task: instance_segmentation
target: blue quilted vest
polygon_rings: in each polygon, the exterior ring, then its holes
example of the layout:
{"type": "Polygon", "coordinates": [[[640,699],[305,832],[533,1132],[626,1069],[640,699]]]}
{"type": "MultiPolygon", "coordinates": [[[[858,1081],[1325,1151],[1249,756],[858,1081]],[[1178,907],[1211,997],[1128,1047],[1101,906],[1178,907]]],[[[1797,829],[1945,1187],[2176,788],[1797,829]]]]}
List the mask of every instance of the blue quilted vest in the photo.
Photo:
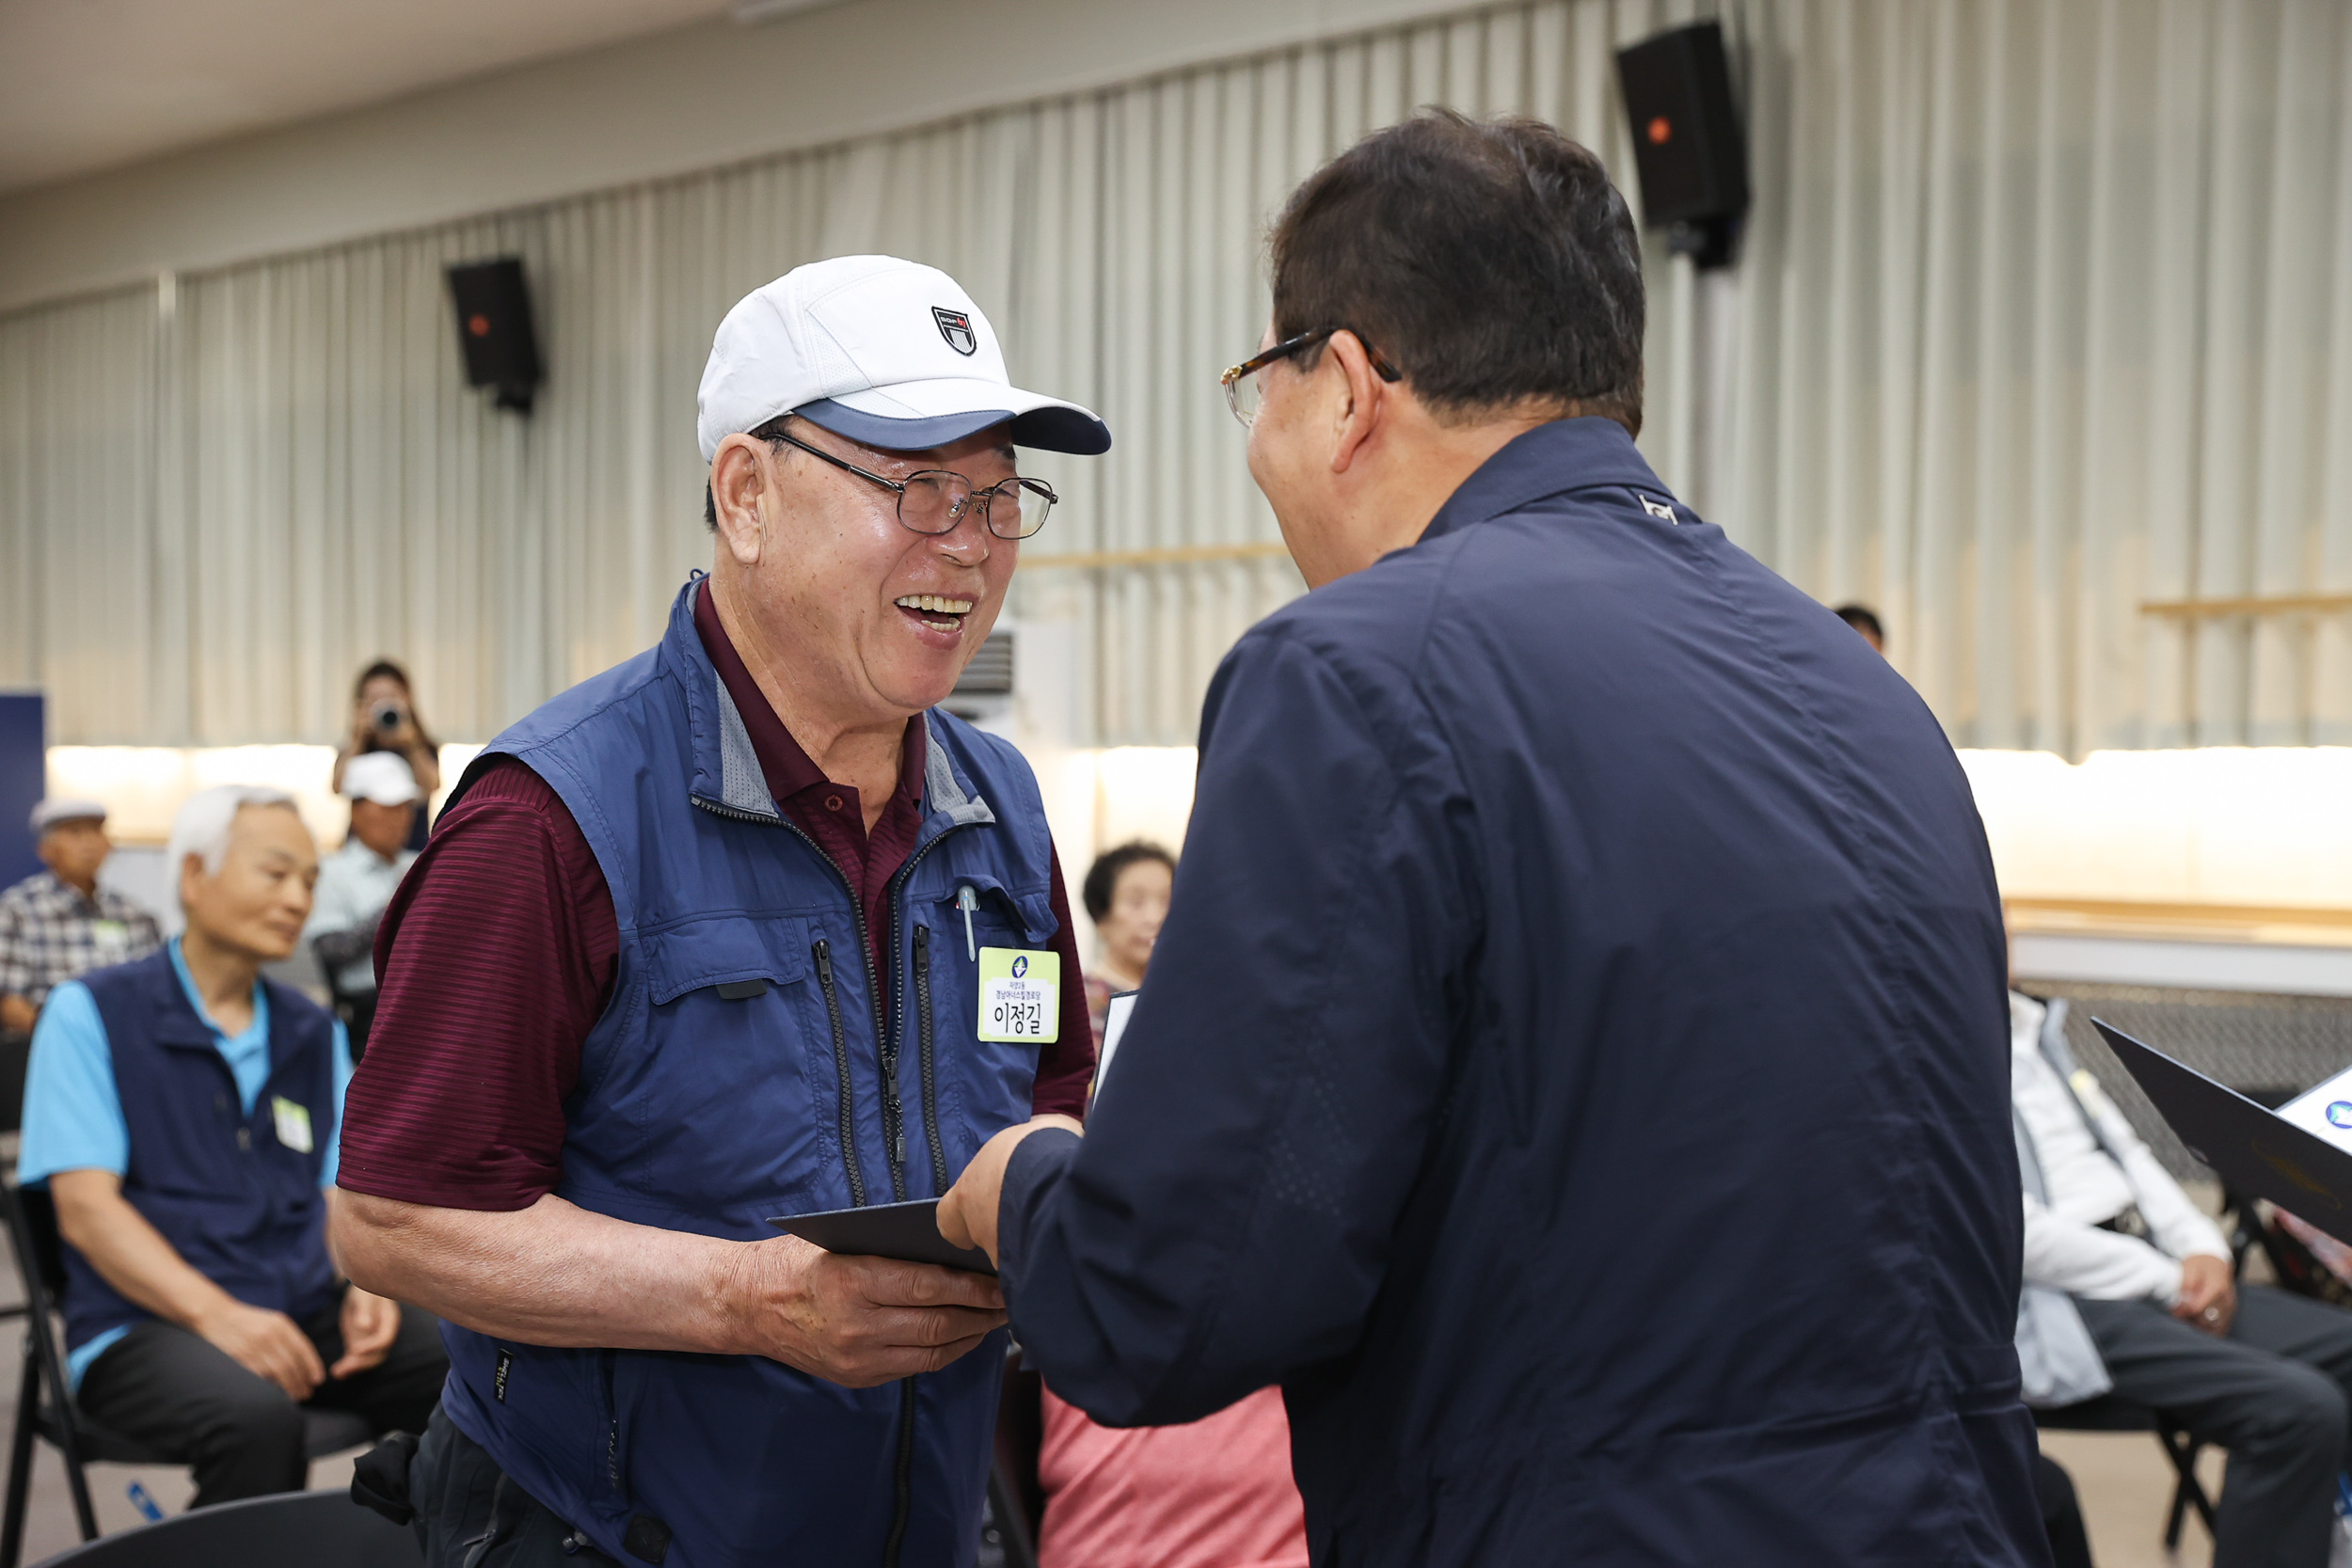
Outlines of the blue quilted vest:
{"type": "MultiPolygon", "coordinates": [[[[270,1072],[250,1114],[244,1111],[232,1071],[177,977],[167,946],[139,960],[83,975],[105,1031],[130,1151],[120,1193],[186,1262],[235,1298],[302,1321],[334,1302],[335,1276],[325,1241],[324,1158],[335,1136],[333,1020],[299,993],[267,980],[270,1072]],[[302,1152],[278,1142],[271,1103],[278,1097],[301,1104],[309,1113],[312,1148],[302,1152]]],[[[69,1279],[63,1305],[69,1348],[151,1315],[124,1299],[69,1244],[64,1251],[69,1279]]]]}
{"type": "MultiPolygon", "coordinates": [[[[598,858],[620,931],[617,978],[608,1008],[585,1042],[556,1193],[575,1205],[638,1224],[747,1242],[773,1237],[767,1217],[941,1195],[989,1135],[1029,1116],[1038,1047],[977,1040],[977,976],[958,904],[963,888],[977,895],[971,946],[1041,946],[1052,938],[1050,837],[1033,774],[1009,744],[932,711],[920,838],[890,886],[887,974],[871,974],[862,911],[843,876],[770,798],[748,733],[695,633],[690,580],[659,646],[557,697],[494,741],[485,753],[519,758],[561,796],[598,858]]],[[[975,1560],[1003,1353],[995,1338],[942,1371],[864,1391],[839,1386],[763,1358],[531,1346],[451,1327],[446,1412],[519,1485],[616,1558],[684,1568],[787,1564],[963,1566],[975,1560]]]]}

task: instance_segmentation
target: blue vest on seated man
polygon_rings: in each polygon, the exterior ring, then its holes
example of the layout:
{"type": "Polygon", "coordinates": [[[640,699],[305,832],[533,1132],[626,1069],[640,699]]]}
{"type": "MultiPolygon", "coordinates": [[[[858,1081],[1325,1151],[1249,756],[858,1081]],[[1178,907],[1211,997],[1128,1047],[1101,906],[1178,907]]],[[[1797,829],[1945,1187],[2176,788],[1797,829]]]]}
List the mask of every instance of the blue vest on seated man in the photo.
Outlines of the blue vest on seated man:
{"type": "MultiPolygon", "coordinates": [[[[83,976],[103,1023],[128,1139],[129,1159],[121,1195],[193,1268],[240,1301],[302,1321],[334,1302],[336,1279],[325,1239],[324,1168],[335,1137],[333,1018],[298,992],[266,980],[270,1072],[250,1114],[244,1110],[235,1078],[174,970],[168,946],[143,959],[83,976]],[[281,1139],[280,1127],[307,1126],[307,1150],[281,1139]],[[297,1107],[307,1125],[276,1101],[297,1107]]],[[[64,1249],[70,1280],[63,1306],[69,1349],[151,1315],[122,1297],[70,1246],[64,1249]]]]}
{"type": "MultiPolygon", "coordinates": [[[[744,1241],[773,1238],[767,1217],[942,1195],[988,1135],[1028,1117],[1040,1043],[980,1040],[978,952],[1045,947],[1059,927],[1051,910],[1052,845],[1035,780],[1014,748],[939,711],[929,713],[924,820],[892,888],[887,974],[871,975],[864,913],[842,875],[771,799],[746,728],[694,630],[691,580],[659,646],[555,699],[489,746],[530,766],[562,797],[596,856],[612,895],[621,945],[613,994],[584,1047],[556,1193],[579,1206],[642,1225],[744,1241]]],[[[938,1372],[871,1389],[850,1389],[763,1358],[534,1347],[449,1326],[446,1414],[523,1489],[618,1559],[692,1568],[780,1563],[966,1565],[974,1561],[996,1409],[1002,1349],[994,1339],[938,1372]]]]}

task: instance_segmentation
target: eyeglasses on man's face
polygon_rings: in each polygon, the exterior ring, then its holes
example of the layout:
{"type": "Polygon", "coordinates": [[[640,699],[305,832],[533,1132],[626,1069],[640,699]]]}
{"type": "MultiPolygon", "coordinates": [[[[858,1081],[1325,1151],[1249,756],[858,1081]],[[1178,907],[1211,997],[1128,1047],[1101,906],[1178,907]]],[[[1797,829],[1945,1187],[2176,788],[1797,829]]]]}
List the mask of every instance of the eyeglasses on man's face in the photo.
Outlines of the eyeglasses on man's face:
{"type": "Polygon", "coordinates": [[[987,531],[998,538],[1015,542],[1037,534],[1059,498],[1045,482],[1017,476],[986,488],[976,488],[965,476],[949,470],[919,470],[899,481],[886,478],[780,431],[771,437],[897,493],[897,518],[906,528],[926,535],[944,535],[953,531],[977,505],[987,531]]]}
{"type": "MultiPolygon", "coordinates": [[[[1267,366],[1296,354],[1340,331],[1352,329],[1335,326],[1313,330],[1292,337],[1227,370],[1220,379],[1231,412],[1246,429],[1253,423],[1262,401],[1262,383],[1256,372],[1267,366]]],[[[1359,334],[1354,334],[1375,372],[1386,382],[1394,383],[1401,379],[1401,372],[1359,334]]]]}

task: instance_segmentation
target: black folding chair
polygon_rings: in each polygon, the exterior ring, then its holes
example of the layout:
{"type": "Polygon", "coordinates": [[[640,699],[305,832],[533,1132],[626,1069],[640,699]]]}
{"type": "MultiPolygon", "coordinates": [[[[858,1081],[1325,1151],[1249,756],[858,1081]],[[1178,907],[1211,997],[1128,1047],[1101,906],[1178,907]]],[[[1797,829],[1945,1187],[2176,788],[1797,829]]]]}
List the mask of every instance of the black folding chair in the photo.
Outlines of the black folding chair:
{"type": "Polygon", "coordinates": [[[2187,1512],[2193,1508],[2210,1536],[2214,1528],[2214,1507],[2195,1471],[2201,1446],[2176,1417],[2110,1394],[2069,1406],[2033,1411],[2036,1425],[2042,1430],[2111,1433],[2153,1433],[2174,1472],[2175,1483],[2168,1510],[2164,1540],[2167,1552],[2177,1550],[2187,1512]]]}
{"type": "MultiPolygon", "coordinates": [[[[174,1465],[179,1461],[97,1425],[75,1410],[51,1316],[66,1284],[64,1251],[51,1195],[44,1187],[23,1188],[11,1180],[0,1183],[0,1198],[26,1307],[23,1370],[19,1385],[4,1513],[0,1512],[0,1568],[19,1568],[36,1439],[52,1445],[62,1458],[81,1537],[87,1544],[100,1537],[84,1466],[92,1463],[174,1465]]],[[[304,1409],[306,1452],[313,1458],[363,1444],[373,1434],[365,1419],[355,1413],[304,1409]]],[[[340,1493],[330,1495],[346,1509],[363,1513],[340,1493]]]]}
{"type": "Polygon", "coordinates": [[[353,1501],[345,1493],[322,1491],[277,1495],[208,1508],[87,1544],[48,1560],[39,1568],[419,1568],[424,1558],[414,1532],[353,1501]]]}

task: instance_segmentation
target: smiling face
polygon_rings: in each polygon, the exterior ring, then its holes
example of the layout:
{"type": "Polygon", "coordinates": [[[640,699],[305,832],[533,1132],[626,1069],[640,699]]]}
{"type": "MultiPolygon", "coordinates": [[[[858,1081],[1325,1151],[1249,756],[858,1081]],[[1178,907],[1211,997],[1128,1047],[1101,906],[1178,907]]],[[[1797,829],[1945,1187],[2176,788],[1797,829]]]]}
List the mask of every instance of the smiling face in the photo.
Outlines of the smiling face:
{"type": "MultiPolygon", "coordinates": [[[[944,701],[998,616],[1017,561],[1019,544],[990,534],[976,505],[946,534],[923,535],[900,523],[894,491],[787,445],[776,451],[751,436],[730,436],[712,465],[720,537],[716,587],[751,624],[752,638],[788,668],[796,692],[843,726],[903,718],[944,701]]],[[[794,439],[898,483],[927,469],[961,474],[977,492],[1014,476],[1014,454],[1002,425],[945,448],[900,453],[867,448],[796,419],[788,428],[794,439]]]]}
{"type": "Polygon", "coordinates": [[[275,962],[292,954],[309,916],[319,868],[315,847],[308,829],[290,805],[246,805],[237,812],[218,871],[207,874],[201,858],[190,855],[182,869],[181,896],[190,927],[221,947],[241,951],[262,962],[275,962]]]}

